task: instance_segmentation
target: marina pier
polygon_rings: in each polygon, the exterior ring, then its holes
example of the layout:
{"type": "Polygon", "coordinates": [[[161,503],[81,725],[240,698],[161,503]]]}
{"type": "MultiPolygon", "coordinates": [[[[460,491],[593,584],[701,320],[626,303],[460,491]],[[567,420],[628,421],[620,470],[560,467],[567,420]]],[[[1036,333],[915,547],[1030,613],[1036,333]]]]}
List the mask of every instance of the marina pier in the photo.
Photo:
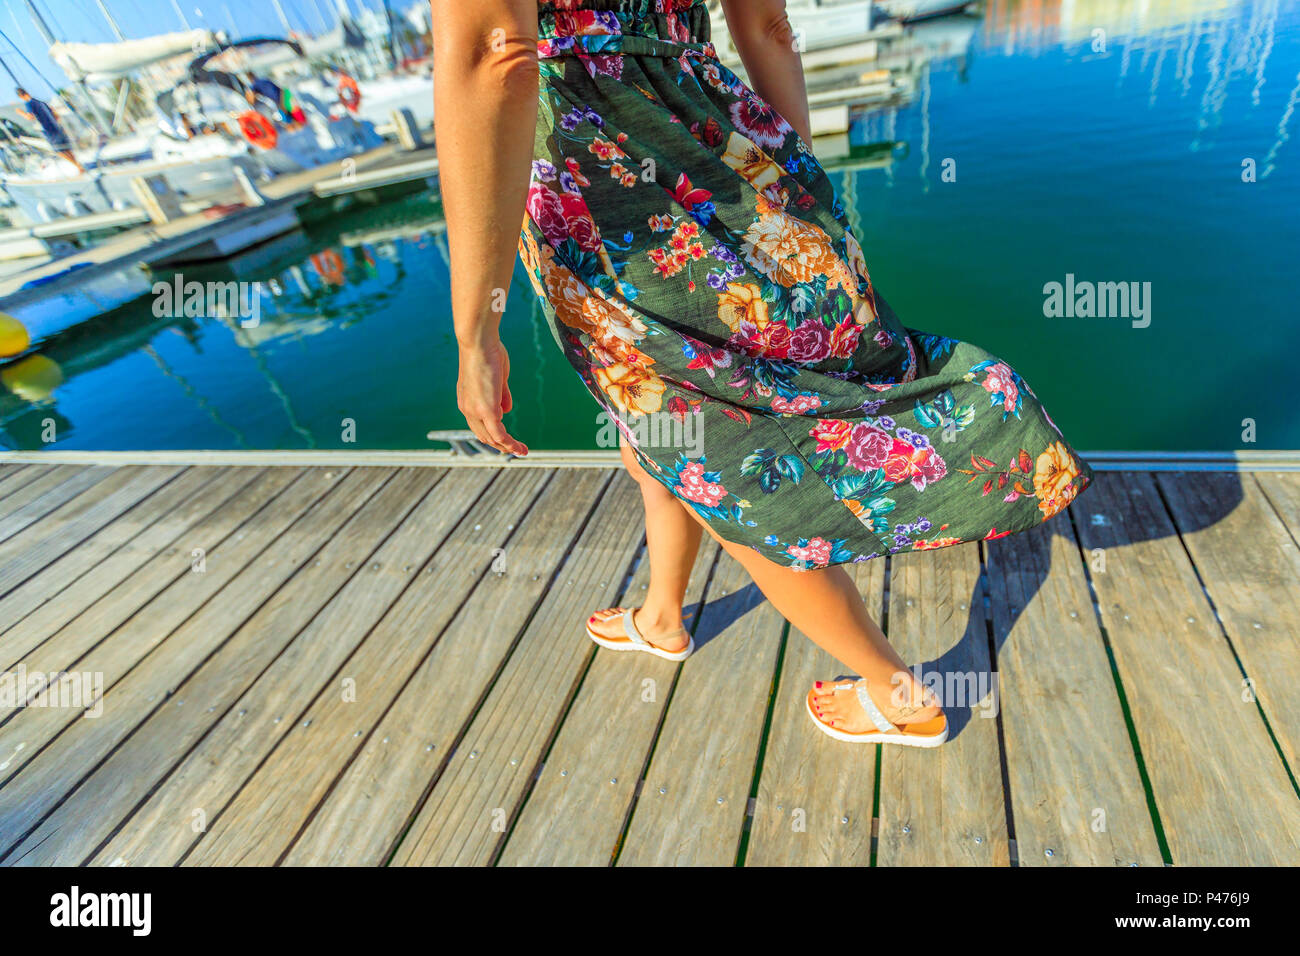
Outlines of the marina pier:
{"type": "Polygon", "coordinates": [[[784,621],[709,537],[700,547],[687,598],[698,651],[683,664],[595,648],[581,624],[598,607],[636,604],[647,582],[643,539],[611,531],[638,523],[641,505],[635,484],[607,458],[484,467],[463,455],[383,465],[340,456],[297,465],[249,456],[239,465],[122,456],[112,465],[31,456],[0,463],[0,652],[6,672],[65,674],[48,704],[11,711],[0,724],[0,863],[9,865],[340,864],[375,865],[1294,865],[1300,861],[1300,809],[1294,776],[1300,754],[1300,709],[1292,624],[1300,607],[1300,476],[1283,457],[1149,462],[1101,458],[1097,483],[1061,518],[1019,537],[867,562],[853,569],[862,592],[899,652],[924,675],[941,674],[955,736],[937,752],[841,744],[817,732],[802,709],[806,690],[838,665],[784,621]]]}

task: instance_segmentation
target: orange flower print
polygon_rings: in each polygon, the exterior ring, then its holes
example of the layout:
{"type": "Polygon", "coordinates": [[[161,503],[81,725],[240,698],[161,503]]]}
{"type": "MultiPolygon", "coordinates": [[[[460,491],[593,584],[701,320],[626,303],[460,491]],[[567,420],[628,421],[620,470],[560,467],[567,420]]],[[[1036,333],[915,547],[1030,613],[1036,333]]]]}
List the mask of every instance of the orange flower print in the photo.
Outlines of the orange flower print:
{"type": "Polygon", "coordinates": [[[648,331],[643,322],[622,302],[606,298],[599,290],[592,290],[594,294],[588,296],[582,301],[581,312],[585,329],[595,340],[615,354],[623,354],[627,348],[644,338],[648,331]]]}
{"type": "Polygon", "coordinates": [[[855,323],[846,321],[834,327],[831,331],[830,356],[841,358],[849,358],[856,349],[862,332],[862,326],[855,323]]]}
{"type": "Polygon", "coordinates": [[[535,276],[539,271],[541,266],[539,249],[536,240],[527,226],[527,217],[525,217],[524,226],[521,231],[519,246],[520,260],[531,277],[535,276]]]}
{"type": "Polygon", "coordinates": [[[845,237],[848,259],[847,265],[860,280],[870,286],[870,279],[864,255],[859,243],[851,232],[846,232],[845,237]]]}
{"type": "Polygon", "coordinates": [[[618,159],[624,159],[627,155],[619,146],[614,143],[597,136],[587,148],[603,162],[608,162],[618,159]]]}
{"type": "Polygon", "coordinates": [[[721,158],[724,163],[745,178],[755,190],[761,192],[776,184],[784,174],[784,169],[771,159],[750,140],[738,133],[734,132],[730,135],[721,158]]]}
{"type": "Polygon", "coordinates": [[[768,325],[769,319],[768,306],[761,296],[761,291],[758,285],[729,283],[726,289],[718,294],[718,317],[733,332],[739,332],[742,324],[753,326],[755,330],[762,330],[768,325]]]}
{"type": "Polygon", "coordinates": [[[855,288],[851,275],[833,251],[829,237],[816,225],[803,222],[769,205],[773,211],[761,215],[745,232],[740,251],[752,265],[771,280],[787,287],[811,281],[819,275],[828,276],[828,287],[855,288]]]}
{"type": "Polygon", "coordinates": [[[624,359],[631,346],[647,334],[647,327],[624,303],[607,298],[600,290],[589,288],[566,267],[555,259],[553,250],[548,246],[542,250],[542,273],[545,292],[558,320],[565,325],[587,334],[593,339],[592,352],[601,361],[608,363],[624,359]]]}
{"type": "Polygon", "coordinates": [[[1035,494],[1039,501],[1038,507],[1043,514],[1043,521],[1051,517],[1067,506],[1076,497],[1078,489],[1073,481],[1079,476],[1077,463],[1064,444],[1058,441],[1049,446],[1036,460],[1033,481],[1035,494]]]}
{"type": "Polygon", "coordinates": [[[661,407],[666,386],[662,379],[649,368],[650,359],[637,355],[642,361],[617,362],[606,367],[593,369],[597,384],[621,412],[635,416],[657,412],[661,407]]]}
{"type": "MultiPolygon", "coordinates": [[[[664,278],[668,278],[678,273],[691,261],[697,261],[707,254],[703,245],[698,241],[699,227],[695,222],[687,220],[676,228],[664,247],[650,249],[646,254],[655,265],[654,271],[664,278]]],[[[694,282],[688,284],[689,291],[694,291],[694,282]]]]}
{"type": "Polygon", "coordinates": [[[578,186],[587,186],[591,185],[590,181],[581,171],[578,162],[573,157],[567,157],[565,161],[566,168],[578,186]]]}
{"type": "Polygon", "coordinates": [[[847,420],[837,419],[819,420],[809,433],[817,442],[816,452],[834,451],[847,447],[853,430],[853,424],[847,420]]]}
{"type": "Polygon", "coordinates": [[[916,540],[912,546],[915,550],[931,550],[951,546],[962,542],[962,539],[957,537],[944,537],[930,540],[916,540]]]}

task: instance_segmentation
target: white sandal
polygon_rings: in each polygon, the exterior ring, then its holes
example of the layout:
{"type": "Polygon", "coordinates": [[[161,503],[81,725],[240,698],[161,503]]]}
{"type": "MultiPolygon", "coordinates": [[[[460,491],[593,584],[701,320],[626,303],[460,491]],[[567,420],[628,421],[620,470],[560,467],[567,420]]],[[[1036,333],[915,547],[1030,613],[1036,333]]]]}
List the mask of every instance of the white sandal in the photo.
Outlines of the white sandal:
{"type": "Polygon", "coordinates": [[[642,651],[670,661],[683,661],[695,650],[693,636],[688,635],[688,645],[679,652],[670,652],[651,644],[640,634],[633,621],[634,609],[625,609],[622,615],[622,623],[626,638],[613,638],[598,634],[592,628],[589,620],[586,630],[588,636],[601,647],[617,651],[642,651]]]}
{"type": "Polygon", "coordinates": [[[891,743],[924,748],[938,747],[947,740],[949,727],[945,715],[941,714],[929,720],[896,726],[884,716],[867,692],[865,681],[832,684],[832,690],[854,689],[860,705],[878,730],[873,732],[853,733],[834,728],[818,717],[814,705],[814,690],[810,689],[806,697],[806,708],[809,715],[820,730],[836,740],[853,743],[891,743]]]}

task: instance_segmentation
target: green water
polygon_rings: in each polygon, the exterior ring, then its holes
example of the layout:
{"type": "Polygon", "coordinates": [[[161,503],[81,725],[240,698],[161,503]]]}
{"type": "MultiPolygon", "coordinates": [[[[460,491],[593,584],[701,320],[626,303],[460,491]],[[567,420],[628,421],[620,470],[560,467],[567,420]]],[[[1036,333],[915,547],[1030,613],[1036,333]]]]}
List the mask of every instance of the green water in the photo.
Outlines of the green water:
{"type": "MultiPolygon", "coordinates": [[[[1031,383],[1071,442],[1081,450],[1300,448],[1300,417],[1290,408],[1291,367],[1300,345],[1296,316],[1296,254],[1300,246],[1294,112],[1300,92],[1300,5],[1208,2],[1147,3],[1142,19],[1125,4],[988,4],[965,44],[914,71],[915,92],[906,103],[857,118],[850,139],[860,147],[891,140],[885,161],[831,173],[851,204],[873,277],[905,324],[978,342],[1013,363],[1031,383]],[[1077,281],[1150,283],[1149,326],[1136,329],[1131,318],[1044,317],[1044,284],[1077,281]],[[1242,443],[1245,419],[1255,422],[1256,444],[1242,443]],[[1254,161],[1256,182],[1242,182],[1243,160],[1254,161]],[[1105,51],[1092,49],[1095,28],[1105,29],[1105,51]]],[[[445,244],[436,196],[422,194],[325,210],[322,222],[225,264],[184,270],[186,279],[243,279],[268,288],[256,330],[216,318],[158,319],[145,299],[56,338],[43,349],[63,380],[48,396],[24,381],[23,369],[0,368],[0,445],[37,448],[52,421],[59,448],[426,448],[428,430],[465,427],[454,405],[455,369],[445,244]]],[[[595,447],[596,407],[561,357],[520,274],[515,279],[503,325],[517,406],[506,425],[533,448],[595,447]]]]}

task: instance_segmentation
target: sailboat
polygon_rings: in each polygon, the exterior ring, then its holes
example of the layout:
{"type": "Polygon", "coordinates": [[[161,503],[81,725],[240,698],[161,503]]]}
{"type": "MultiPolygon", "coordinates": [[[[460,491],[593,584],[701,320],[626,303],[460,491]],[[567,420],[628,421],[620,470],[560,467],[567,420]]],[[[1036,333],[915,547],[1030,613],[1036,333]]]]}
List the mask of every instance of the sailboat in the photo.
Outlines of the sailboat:
{"type": "Polygon", "coordinates": [[[238,194],[237,167],[253,181],[334,162],[383,143],[371,124],[334,113],[335,96],[324,101],[306,92],[294,96],[307,118],[306,124],[286,126],[267,119],[272,134],[253,140],[239,119],[249,113],[245,84],[236,74],[212,67],[218,58],[233,51],[253,56],[270,48],[300,59],[304,50],[292,41],[267,37],[229,43],[223,34],[193,31],[110,44],[55,44],[52,52],[78,78],[110,79],[126,76],[143,67],[199,50],[186,67],[181,82],[154,99],[159,120],[156,129],[111,138],[77,154],[87,171],[84,175],[42,143],[18,156],[9,150],[10,170],[0,174],[0,186],[12,201],[11,217],[20,226],[124,210],[138,204],[132,180],[160,175],[182,202],[195,209],[238,194]]]}

